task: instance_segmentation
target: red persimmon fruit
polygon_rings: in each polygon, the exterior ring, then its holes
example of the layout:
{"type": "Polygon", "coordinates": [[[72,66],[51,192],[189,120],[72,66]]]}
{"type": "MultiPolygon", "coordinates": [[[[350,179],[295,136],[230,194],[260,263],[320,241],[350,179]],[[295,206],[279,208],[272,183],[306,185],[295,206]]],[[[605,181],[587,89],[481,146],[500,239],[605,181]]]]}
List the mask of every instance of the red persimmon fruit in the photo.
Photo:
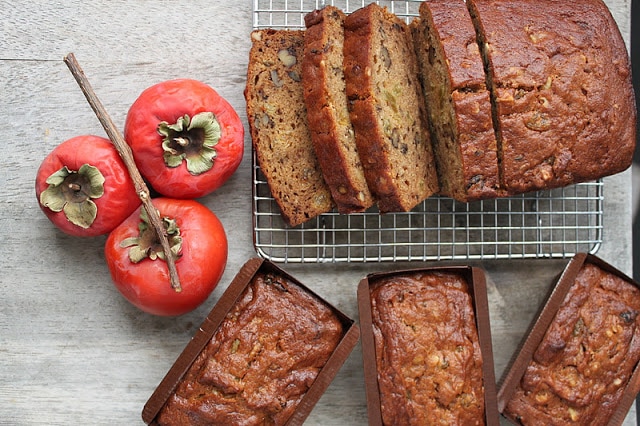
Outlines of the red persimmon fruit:
{"type": "Polygon", "coordinates": [[[72,138],[61,143],[43,160],[37,173],[35,187],[39,206],[50,221],[67,234],[86,237],[102,235],[110,232],[134,211],[141,203],[127,169],[112,143],[107,138],[91,135],[84,135],[72,138]]]}
{"type": "Polygon", "coordinates": [[[125,122],[124,135],[127,142],[131,147],[137,167],[155,191],[167,197],[185,199],[202,197],[216,190],[235,172],[242,160],[244,149],[244,128],[238,115],[231,105],[211,87],[200,81],[189,79],[177,79],[158,83],[144,90],[130,107],[125,122]]]}
{"type": "Polygon", "coordinates": [[[175,262],[181,287],[180,291],[176,291],[171,285],[168,268],[162,248],[143,208],[138,209],[108,236],[105,246],[105,257],[115,286],[126,299],[141,310],[158,316],[177,316],[192,311],[206,300],[217,285],[225,270],[228,252],[228,244],[226,234],[222,224],[215,214],[197,201],[165,198],[157,198],[151,201],[159,212],[166,230],[171,249],[177,257],[175,262]]]}

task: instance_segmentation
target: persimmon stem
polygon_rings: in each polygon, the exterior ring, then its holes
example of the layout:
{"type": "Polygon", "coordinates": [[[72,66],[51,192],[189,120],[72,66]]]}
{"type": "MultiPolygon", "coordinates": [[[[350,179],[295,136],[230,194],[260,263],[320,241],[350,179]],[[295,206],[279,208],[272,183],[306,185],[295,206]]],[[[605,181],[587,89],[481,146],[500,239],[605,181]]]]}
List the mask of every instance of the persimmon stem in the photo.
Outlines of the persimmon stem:
{"type": "Polygon", "coordinates": [[[157,209],[153,206],[149,190],[140,173],[135,163],[131,149],[109,115],[94,91],[89,81],[72,52],[64,57],[64,61],[72,74],[107,134],[123,161],[132,179],[137,193],[162,246],[166,259],[172,288],[177,292],[182,291],[175,263],[175,258],[173,254],[161,219],[157,209]]]}
{"type": "Polygon", "coordinates": [[[179,145],[183,147],[184,147],[188,146],[190,142],[189,139],[181,137],[179,138],[174,138],[173,140],[179,145]]]}

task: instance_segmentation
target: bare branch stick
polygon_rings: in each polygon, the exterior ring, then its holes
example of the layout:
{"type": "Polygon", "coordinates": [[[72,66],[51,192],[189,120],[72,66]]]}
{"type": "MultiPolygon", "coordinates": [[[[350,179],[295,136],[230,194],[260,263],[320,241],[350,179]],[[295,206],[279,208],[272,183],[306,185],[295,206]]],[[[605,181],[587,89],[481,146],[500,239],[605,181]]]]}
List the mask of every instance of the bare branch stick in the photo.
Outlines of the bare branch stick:
{"type": "Polygon", "coordinates": [[[181,288],[173,254],[161,219],[157,210],[152,203],[149,190],[136,165],[130,148],[117,128],[104,107],[98,98],[73,53],[69,53],[63,60],[71,72],[114,146],[123,160],[132,179],[136,190],[162,246],[167,262],[172,287],[176,292],[180,292],[181,288]]]}

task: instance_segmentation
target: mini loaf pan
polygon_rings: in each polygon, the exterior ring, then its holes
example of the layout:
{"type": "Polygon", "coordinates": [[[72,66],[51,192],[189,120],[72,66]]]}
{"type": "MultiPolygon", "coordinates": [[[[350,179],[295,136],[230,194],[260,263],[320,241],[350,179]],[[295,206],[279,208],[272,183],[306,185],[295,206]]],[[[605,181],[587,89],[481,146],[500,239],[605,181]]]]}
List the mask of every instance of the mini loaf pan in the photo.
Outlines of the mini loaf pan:
{"type": "MultiPolygon", "coordinates": [[[[498,392],[498,410],[506,418],[515,424],[519,424],[516,419],[510,417],[504,412],[507,405],[517,390],[529,364],[533,360],[533,355],[543,339],[556,314],[580,271],[585,263],[590,263],[605,271],[609,272],[638,287],[639,284],[617,269],[594,255],[583,253],[577,253],[569,262],[559,277],[557,283],[552,289],[536,320],[532,324],[508,370],[503,379],[498,392]]],[[[626,416],[635,399],[636,395],[640,390],[640,369],[637,364],[630,377],[623,395],[615,411],[608,422],[608,426],[622,425],[626,416]]]]}
{"type": "Polygon", "coordinates": [[[497,407],[497,397],[488,303],[485,275],[483,269],[467,266],[440,266],[369,274],[360,281],[357,292],[362,345],[365,386],[369,426],[379,426],[383,425],[381,410],[381,404],[378,386],[378,374],[375,350],[370,293],[371,288],[380,279],[396,276],[424,272],[436,272],[455,273],[464,277],[468,284],[474,306],[479,343],[483,359],[483,380],[485,395],[485,424],[490,425],[499,425],[499,413],[497,407]]]}
{"type": "Polygon", "coordinates": [[[290,275],[269,261],[259,258],[252,258],[245,263],[185,348],[158,386],[145,405],[142,412],[142,418],[145,423],[152,425],[156,425],[155,419],[166,402],[171,396],[183,377],[200,353],[211,339],[221,323],[258,272],[267,272],[287,278],[332,309],[343,324],[343,335],[336,348],[327,361],[287,422],[287,426],[301,425],[311,412],[317,402],[328,387],[356,345],[359,339],[359,330],[354,321],[338,310],[290,275]]]}

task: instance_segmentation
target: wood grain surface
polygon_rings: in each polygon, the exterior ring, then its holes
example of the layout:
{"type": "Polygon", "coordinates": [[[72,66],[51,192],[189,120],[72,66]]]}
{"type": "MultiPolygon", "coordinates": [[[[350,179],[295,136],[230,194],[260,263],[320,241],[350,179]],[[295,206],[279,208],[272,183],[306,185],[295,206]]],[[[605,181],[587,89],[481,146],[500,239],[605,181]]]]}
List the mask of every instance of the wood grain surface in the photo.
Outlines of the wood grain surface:
{"type": "MultiPolygon", "coordinates": [[[[195,78],[211,85],[236,108],[246,126],[243,92],[252,25],[252,1],[146,0],[118,1],[0,1],[0,127],[3,137],[0,176],[0,225],[4,238],[0,249],[1,291],[0,310],[0,425],[122,425],[143,424],[140,415],[143,405],[243,263],[256,254],[252,244],[250,142],[247,131],[245,156],[239,170],[220,190],[199,200],[219,216],[229,235],[229,261],[222,281],[207,302],[193,312],[177,318],[158,318],[140,312],[123,299],[112,284],[103,256],[104,237],[87,239],[68,237],[53,227],[38,208],[33,184],[39,163],[58,143],[80,134],[106,135],[62,60],[67,53],[73,52],[117,126],[122,126],[128,107],[143,89],[155,83],[177,77],[195,78]]],[[[547,292],[567,260],[475,262],[487,271],[496,371],[500,378],[547,292]]],[[[367,425],[360,347],[358,346],[307,421],[309,425],[367,425]]],[[[286,265],[282,266],[353,318],[357,318],[356,285],[366,273],[417,265],[369,263],[345,265],[286,265]]],[[[628,171],[605,180],[604,242],[597,255],[631,274],[631,175],[628,171]]],[[[629,40],[630,0],[608,0],[609,5],[625,37],[629,40]]],[[[635,408],[628,417],[628,424],[635,424],[635,408]]]]}

